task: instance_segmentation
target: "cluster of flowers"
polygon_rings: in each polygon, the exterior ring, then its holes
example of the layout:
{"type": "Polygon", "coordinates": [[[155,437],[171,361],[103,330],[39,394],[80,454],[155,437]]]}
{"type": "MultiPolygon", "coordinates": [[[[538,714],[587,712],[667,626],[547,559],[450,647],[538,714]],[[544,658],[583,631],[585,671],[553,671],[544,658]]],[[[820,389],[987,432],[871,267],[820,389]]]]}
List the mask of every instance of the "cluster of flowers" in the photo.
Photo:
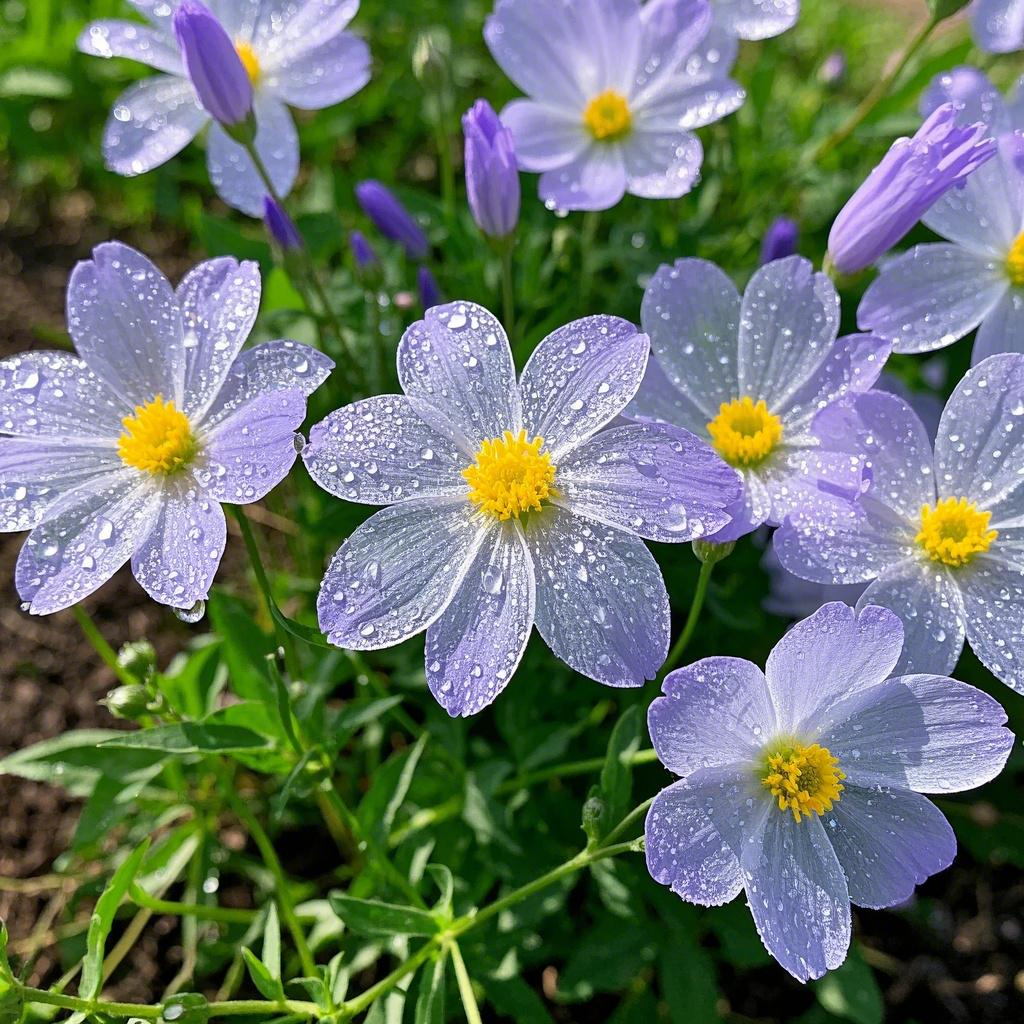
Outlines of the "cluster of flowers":
{"type": "MultiPolygon", "coordinates": [[[[176,288],[141,254],[112,242],[74,269],[68,291],[68,326],[78,354],[31,352],[0,363],[0,530],[32,530],[17,564],[17,586],[28,610],[45,615],[81,601],[127,562],[153,599],[185,611],[206,597],[225,545],[224,503],[256,502],[287,475],[298,453],[318,485],[344,500],[384,506],[344,541],[325,574],[316,608],[329,641],[347,649],[380,649],[426,631],[426,683],[449,715],[477,714],[509,684],[535,624],[550,649],[579,673],[613,687],[638,687],[656,676],[668,653],[671,612],[661,572],[643,542],[698,542],[706,560],[763,524],[774,527],[774,555],[790,574],[822,584],[868,584],[855,608],[830,603],[791,630],[761,670],[739,658],[711,658],[669,675],[648,716],[662,763],[682,779],[656,798],[646,825],[650,873],[690,902],[720,905],[744,890],[765,946],[798,979],[816,978],[847,955],[851,905],[891,907],[952,861],[956,843],[944,816],[919,793],[971,789],[999,773],[1014,742],[998,702],[949,677],[966,640],[997,677],[1024,692],[1024,474],[1024,355],[1014,354],[1024,302],[1024,173],[1017,101],[1005,104],[979,72],[962,68],[940,77],[925,96],[922,130],[898,142],[834,221],[827,264],[845,275],[872,265],[922,218],[950,243],[921,246],[885,265],[857,311],[863,333],[839,337],[840,301],[832,279],[795,254],[792,225],[780,224],[742,297],[723,270],[696,258],[661,267],[648,283],[637,326],[613,316],[590,316],[559,328],[540,343],[518,378],[503,325],[469,301],[432,306],[402,337],[396,357],[403,394],[370,397],[337,410],[300,437],[307,396],[327,378],[333,364],[312,348],[283,340],[241,351],[260,306],[258,268],[226,258],[200,265],[176,288]],[[980,325],[975,362],[944,408],[934,443],[908,402],[875,386],[890,351],[917,352],[949,344],[980,325]]],[[[540,198],[558,209],[605,209],[626,194],[677,197],[695,185],[702,155],[693,130],[738,108],[745,95],[728,77],[738,38],[763,38],[790,27],[799,8],[790,0],[499,0],[484,33],[495,59],[526,95],[497,115],[482,101],[465,116],[468,200],[484,233],[507,244],[519,219],[519,169],[540,172],[540,198]]],[[[278,241],[302,244],[278,201],[294,184],[299,152],[287,105],[316,109],[352,95],[370,76],[367,45],[345,30],[357,0],[132,2],[149,21],[94,23],[81,38],[86,51],[142,59],[165,73],[133,88],[116,104],[104,141],[108,163],[121,173],[138,174],[171,157],[213,118],[207,145],[212,181],[228,203],[267,220],[278,241]]],[[[421,260],[428,250],[422,231],[380,183],[363,183],[359,199],[381,229],[421,260]]],[[[997,9],[1024,5],[978,1],[975,21],[987,32],[997,9]]]]}

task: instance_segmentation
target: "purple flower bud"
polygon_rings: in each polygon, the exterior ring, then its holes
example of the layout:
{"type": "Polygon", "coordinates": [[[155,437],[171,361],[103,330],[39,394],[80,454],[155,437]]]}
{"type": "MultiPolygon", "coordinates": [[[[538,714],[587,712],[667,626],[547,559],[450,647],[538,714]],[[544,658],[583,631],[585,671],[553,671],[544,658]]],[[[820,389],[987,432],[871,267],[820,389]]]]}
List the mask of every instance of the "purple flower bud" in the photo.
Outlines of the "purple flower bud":
{"type": "Polygon", "coordinates": [[[367,239],[359,230],[352,230],[349,236],[349,244],[358,269],[365,270],[378,264],[378,256],[367,239]]]}
{"type": "Polygon", "coordinates": [[[906,235],[934,203],[952,187],[996,154],[996,141],[986,137],[988,129],[982,122],[964,127],[956,125],[957,110],[954,104],[948,103],[937,108],[925,122],[914,137],[898,139],[837,216],[830,233],[828,251],[832,264],[842,273],[854,273],[868,267],[906,235]]]}
{"type": "Polygon", "coordinates": [[[779,217],[772,222],[765,234],[763,239],[759,263],[764,264],[796,254],[799,229],[795,221],[785,217],[779,217]]]}
{"type": "Polygon", "coordinates": [[[465,172],[469,203],[475,221],[485,235],[497,239],[504,239],[514,232],[518,221],[520,206],[520,184],[512,134],[502,123],[489,103],[481,99],[462,117],[465,140],[465,172]]]}
{"type": "Polygon", "coordinates": [[[393,193],[377,180],[366,180],[357,185],[355,191],[357,200],[362,209],[384,236],[402,244],[410,258],[423,259],[429,251],[429,243],[422,230],[393,193]]]}
{"type": "Polygon", "coordinates": [[[224,28],[209,8],[199,0],[183,0],[173,16],[173,26],[185,67],[202,105],[217,121],[226,126],[235,126],[245,121],[251,112],[253,100],[252,82],[239,54],[224,28]]]}
{"type": "Polygon", "coordinates": [[[436,280],[430,270],[424,266],[420,266],[417,273],[417,284],[423,310],[427,310],[441,303],[441,293],[436,280]]]}
{"type": "Polygon", "coordinates": [[[286,252],[291,251],[301,250],[304,245],[302,237],[294,223],[282,206],[270,196],[265,196],[264,201],[264,219],[269,233],[274,241],[286,252]]]}
{"type": "Polygon", "coordinates": [[[845,80],[847,72],[847,61],[844,53],[840,50],[834,50],[825,60],[818,71],[818,79],[827,86],[835,86],[840,84],[845,80]]]}

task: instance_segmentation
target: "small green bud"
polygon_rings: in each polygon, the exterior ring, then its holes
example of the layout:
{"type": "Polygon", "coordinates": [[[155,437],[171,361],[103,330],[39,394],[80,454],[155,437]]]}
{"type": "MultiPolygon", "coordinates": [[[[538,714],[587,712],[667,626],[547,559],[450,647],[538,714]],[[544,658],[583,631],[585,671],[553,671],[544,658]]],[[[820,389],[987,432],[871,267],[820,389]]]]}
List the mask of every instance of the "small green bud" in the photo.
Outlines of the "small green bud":
{"type": "Polygon", "coordinates": [[[156,653],[152,644],[145,640],[129,642],[122,646],[118,654],[118,663],[129,673],[141,682],[147,682],[152,676],[156,667],[156,653]]]}
{"type": "Polygon", "coordinates": [[[691,542],[694,554],[702,564],[715,564],[727,558],[735,548],[735,541],[717,543],[711,541],[699,540],[691,542]]]}
{"type": "Polygon", "coordinates": [[[606,804],[600,797],[592,796],[585,802],[582,813],[582,828],[591,844],[595,842],[601,837],[602,823],[606,813],[606,804]]]}
{"type": "Polygon", "coordinates": [[[209,1007],[207,999],[200,993],[182,993],[167,1000],[163,1005],[161,1021],[171,1024],[206,1024],[209,1018],[209,1007]]]}
{"type": "Polygon", "coordinates": [[[970,0],[928,0],[928,8],[933,18],[938,21],[947,19],[961,10],[966,7],[970,0]]]}
{"type": "Polygon", "coordinates": [[[448,31],[441,27],[432,27],[419,34],[414,44],[412,58],[413,72],[418,81],[428,89],[437,89],[443,86],[447,80],[451,49],[451,40],[448,31]]]}
{"type": "Polygon", "coordinates": [[[112,716],[121,719],[135,720],[147,714],[151,709],[151,696],[146,687],[137,684],[122,686],[110,691],[100,703],[107,708],[112,716]]]}

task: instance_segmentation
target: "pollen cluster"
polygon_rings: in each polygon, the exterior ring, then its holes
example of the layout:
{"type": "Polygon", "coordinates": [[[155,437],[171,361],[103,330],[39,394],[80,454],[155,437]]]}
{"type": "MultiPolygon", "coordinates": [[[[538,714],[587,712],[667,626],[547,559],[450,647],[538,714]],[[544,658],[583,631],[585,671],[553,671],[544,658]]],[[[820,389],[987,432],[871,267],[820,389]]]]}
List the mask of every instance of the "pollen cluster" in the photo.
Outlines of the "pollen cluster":
{"type": "Polygon", "coordinates": [[[595,140],[606,141],[613,141],[628,134],[632,126],[632,117],[628,102],[622,94],[611,88],[592,98],[584,111],[583,123],[595,140]]]}
{"type": "Polygon", "coordinates": [[[766,770],[761,782],[777,800],[780,812],[790,810],[798,823],[803,816],[826,813],[837,802],[844,787],[841,782],[846,776],[838,767],[838,759],[817,743],[807,746],[796,743],[787,743],[768,755],[766,770]]]}
{"type": "Polygon", "coordinates": [[[197,451],[197,442],[192,432],[188,418],[176,408],[173,401],[165,402],[162,395],[158,395],[146,405],[136,406],[134,415],[122,419],[124,430],[118,441],[118,454],[127,465],[155,475],[170,475],[185,467],[194,457],[197,451]]]}
{"type": "Polygon", "coordinates": [[[502,521],[520,517],[526,510],[540,511],[543,501],[554,494],[555,469],[547,452],[542,451],[543,437],[535,437],[528,442],[525,430],[520,430],[517,436],[506,430],[502,437],[484,441],[476,456],[474,464],[463,471],[462,475],[470,487],[468,498],[480,511],[502,521]]]}
{"type": "Polygon", "coordinates": [[[969,563],[975,555],[987,551],[998,535],[998,531],[989,528],[991,512],[981,511],[965,497],[941,499],[935,506],[922,505],[920,530],[915,539],[932,560],[953,567],[961,567],[969,563]]]}
{"type": "Polygon", "coordinates": [[[1012,284],[1017,287],[1024,287],[1024,232],[1016,238],[1010,249],[1006,261],[1007,274],[1012,284]]]}
{"type": "Polygon", "coordinates": [[[721,405],[717,416],[706,425],[714,447],[729,464],[735,467],[751,467],[765,461],[782,437],[782,425],[778,417],[769,412],[764,400],[760,400],[755,404],[750,397],[744,397],[721,405]]]}
{"type": "Polygon", "coordinates": [[[236,43],[235,49],[249,77],[251,84],[255,86],[258,82],[261,76],[262,72],[260,60],[251,44],[245,41],[236,43]]]}

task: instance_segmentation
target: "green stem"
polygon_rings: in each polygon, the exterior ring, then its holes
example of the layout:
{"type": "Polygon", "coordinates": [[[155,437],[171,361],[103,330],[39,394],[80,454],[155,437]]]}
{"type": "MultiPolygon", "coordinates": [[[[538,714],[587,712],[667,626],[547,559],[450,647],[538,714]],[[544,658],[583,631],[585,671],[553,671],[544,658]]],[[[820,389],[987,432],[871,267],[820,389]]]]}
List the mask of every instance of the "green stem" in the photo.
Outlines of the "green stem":
{"type": "Polygon", "coordinates": [[[130,898],[136,905],[147,908],[157,913],[183,917],[194,917],[198,919],[227,924],[237,924],[250,925],[259,915],[258,911],[178,902],[154,898],[136,884],[131,887],[130,898]]]}
{"type": "Polygon", "coordinates": [[[448,946],[455,972],[459,990],[466,1016],[467,1024],[482,1024],[482,1020],[470,977],[457,942],[452,940],[448,946]]]}
{"type": "Polygon", "coordinates": [[[671,671],[675,668],[688,646],[696,629],[707,592],[708,586],[715,562],[707,561],[702,564],[687,620],[682,631],[672,648],[659,674],[659,682],[671,671]]]}
{"type": "Polygon", "coordinates": [[[138,685],[138,680],[134,677],[120,664],[116,653],[103,636],[90,616],[80,605],[76,604],[71,608],[82,631],[104,663],[113,671],[121,683],[128,685],[138,685]]]}
{"type": "Polygon", "coordinates": [[[502,300],[503,310],[503,325],[509,338],[514,340],[515,303],[514,280],[514,264],[513,260],[514,248],[513,240],[509,239],[504,242],[504,248],[501,255],[502,300]]]}
{"type": "Polygon", "coordinates": [[[581,232],[581,275],[579,284],[580,304],[584,314],[587,313],[596,270],[597,258],[596,239],[600,222],[600,211],[587,211],[584,216],[581,232]]]}
{"type": "Polygon", "coordinates": [[[806,161],[813,164],[847,140],[870,114],[881,100],[887,96],[891,87],[943,19],[933,15],[909,42],[903,53],[889,73],[880,78],[845,122],[810,153],[806,161]]]}

